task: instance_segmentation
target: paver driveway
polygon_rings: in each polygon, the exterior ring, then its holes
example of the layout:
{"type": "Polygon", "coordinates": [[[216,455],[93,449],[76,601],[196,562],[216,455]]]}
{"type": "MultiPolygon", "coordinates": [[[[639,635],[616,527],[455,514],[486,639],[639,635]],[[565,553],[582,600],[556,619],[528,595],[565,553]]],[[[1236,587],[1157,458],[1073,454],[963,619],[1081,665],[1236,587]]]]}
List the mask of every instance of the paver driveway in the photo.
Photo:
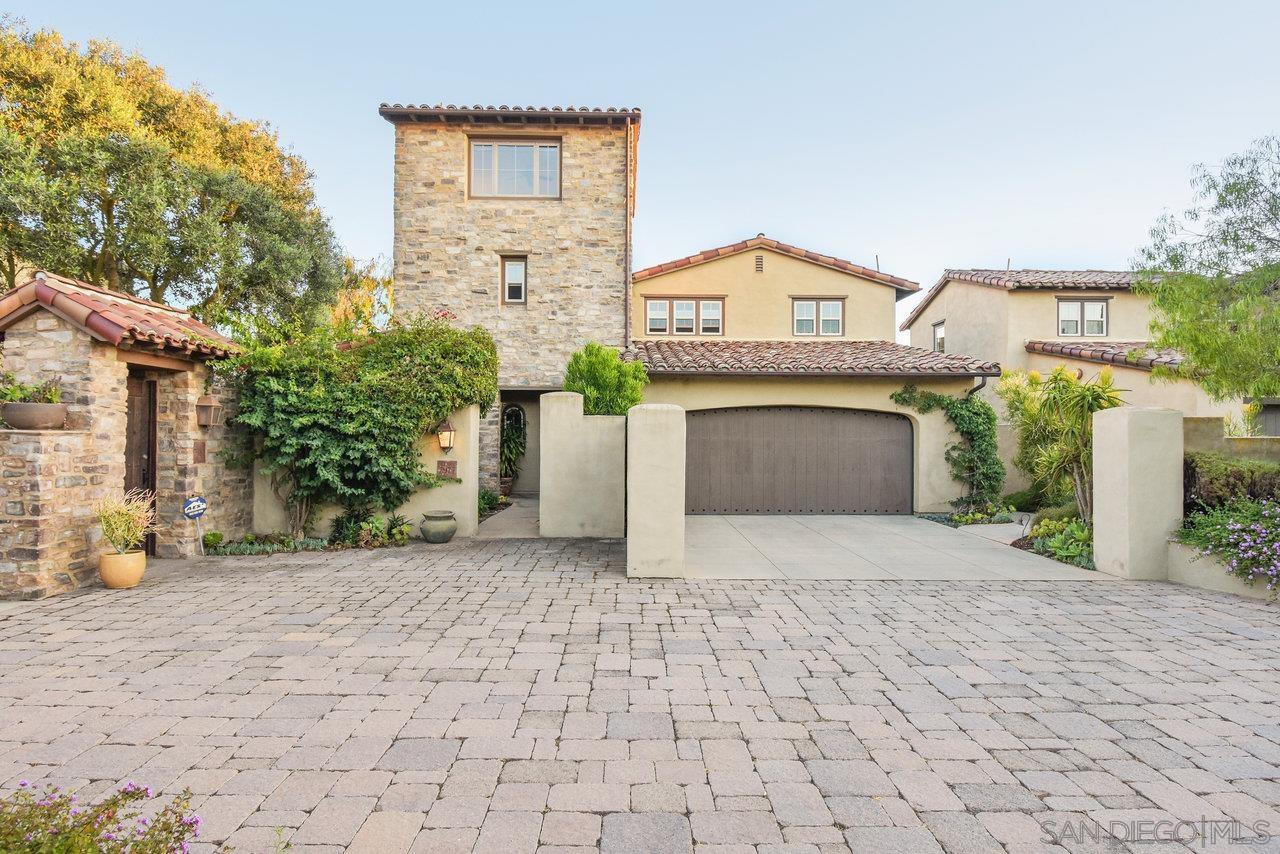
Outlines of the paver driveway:
{"type": "Polygon", "coordinates": [[[1089,840],[1099,821],[1121,836],[1175,832],[1171,821],[1209,819],[1211,832],[1280,829],[1280,719],[1275,654],[1280,620],[1271,605],[1165,585],[1085,582],[765,581],[636,582],[623,578],[619,544],[508,540],[393,550],[185,563],[156,572],[136,591],[90,593],[17,606],[0,614],[0,780],[54,780],[98,793],[122,779],[196,792],[207,841],[228,840],[240,851],[268,850],[279,826],[297,850],[570,852],[818,852],[1185,850],[1089,840]],[[1058,832],[1062,848],[1047,846],[1043,826],[1058,832]]]}

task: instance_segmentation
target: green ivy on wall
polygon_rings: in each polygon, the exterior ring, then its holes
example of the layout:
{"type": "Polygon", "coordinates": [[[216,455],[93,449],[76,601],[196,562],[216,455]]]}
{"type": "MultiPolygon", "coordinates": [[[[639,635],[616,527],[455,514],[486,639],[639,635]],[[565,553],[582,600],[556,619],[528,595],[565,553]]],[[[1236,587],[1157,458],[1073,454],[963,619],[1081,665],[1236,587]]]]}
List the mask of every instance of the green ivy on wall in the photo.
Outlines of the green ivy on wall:
{"type": "Polygon", "coordinates": [[[951,503],[958,508],[965,510],[986,506],[1000,499],[1006,472],[998,454],[997,417],[992,406],[975,393],[957,397],[919,389],[911,384],[890,395],[895,403],[926,414],[941,409],[961,438],[947,447],[944,458],[954,479],[966,485],[967,495],[951,503]]]}

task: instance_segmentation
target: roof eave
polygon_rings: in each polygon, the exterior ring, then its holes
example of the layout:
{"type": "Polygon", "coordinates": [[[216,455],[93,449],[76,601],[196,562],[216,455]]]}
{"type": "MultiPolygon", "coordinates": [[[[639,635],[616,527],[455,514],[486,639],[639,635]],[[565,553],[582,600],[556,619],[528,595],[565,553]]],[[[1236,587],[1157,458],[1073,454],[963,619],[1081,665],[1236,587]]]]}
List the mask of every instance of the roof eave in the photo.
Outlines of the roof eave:
{"type": "Polygon", "coordinates": [[[519,126],[540,125],[610,126],[640,125],[641,113],[638,108],[631,110],[534,110],[443,108],[422,107],[382,104],[378,111],[380,116],[392,123],[486,124],[519,126]]]}
{"type": "Polygon", "coordinates": [[[950,371],[932,372],[910,371],[773,371],[721,370],[668,370],[654,369],[646,366],[646,373],[653,376],[770,377],[818,377],[856,378],[860,377],[910,379],[969,379],[981,377],[998,377],[1002,374],[999,368],[977,371],[950,371]]]}

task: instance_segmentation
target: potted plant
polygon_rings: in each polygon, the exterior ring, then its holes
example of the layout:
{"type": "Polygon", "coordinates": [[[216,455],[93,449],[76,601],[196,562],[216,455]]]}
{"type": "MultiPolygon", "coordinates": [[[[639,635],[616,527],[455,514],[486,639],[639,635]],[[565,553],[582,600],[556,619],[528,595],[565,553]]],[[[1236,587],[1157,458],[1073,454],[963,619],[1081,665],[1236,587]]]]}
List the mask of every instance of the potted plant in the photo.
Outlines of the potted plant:
{"type": "Polygon", "coordinates": [[[514,480],[518,476],[520,462],[527,448],[527,436],[524,410],[514,404],[504,408],[500,441],[499,480],[500,492],[502,496],[510,496],[514,480]]]}
{"type": "Polygon", "coordinates": [[[101,524],[104,537],[114,547],[115,552],[102,554],[99,559],[99,573],[107,588],[132,588],[141,581],[146,567],[146,553],[140,547],[147,535],[155,531],[154,493],[136,488],[128,492],[121,498],[107,497],[96,503],[93,509],[101,524]]]}
{"type": "Polygon", "coordinates": [[[440,544],[449,542],[456,532],[458,527],[454,511],[444,510],[432,510],[424,513],[420,528],[420,532],[424,540],[429,543],[440,544]]]}
{"type": "Polygon", "coordinates": [[[13,429],[24,430],[39,430],[60,429],[64,426],[69,408],[61,402],[61,389],[51,381],[39,384],[26,384],[18,382],[12,373],[0,374],[0,418],[13,429]]]}

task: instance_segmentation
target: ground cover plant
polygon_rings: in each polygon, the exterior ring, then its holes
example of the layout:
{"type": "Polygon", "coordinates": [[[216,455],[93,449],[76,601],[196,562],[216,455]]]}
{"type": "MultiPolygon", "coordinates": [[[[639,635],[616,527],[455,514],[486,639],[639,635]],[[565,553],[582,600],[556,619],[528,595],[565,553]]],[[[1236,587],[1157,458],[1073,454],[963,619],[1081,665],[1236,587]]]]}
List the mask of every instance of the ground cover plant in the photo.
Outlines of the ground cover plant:
{"type": "Polygon", "coordinates": [[[1280,589],[1280,465],[1264,460],[1231,458],[1221,454],[1192,452],[1185,456],[1184,499],[1186,507],[1182,526],[1175,536],[1178,541],[1196,550],[1201,556],[1214,558],[1224,565],[1226,572],[1250,583],[1262,580],[1274,596],[1280,589]]]}
{"type": "Polygon", "coordinates": [[[0,851],[16,854],[75,854],[93,852],[108,854],[164,854],[187,851],[191,840],[198,836],[202,820],[190,810],[191,791],[185,791],[166,803],[149,819],[143,812],[144,803],[154,797],[151,789],[128,783],[96,804],[79,803],[75,795],[51,786],[39,791],[21,780],[17,791],[0,800],[0,851]]]}

